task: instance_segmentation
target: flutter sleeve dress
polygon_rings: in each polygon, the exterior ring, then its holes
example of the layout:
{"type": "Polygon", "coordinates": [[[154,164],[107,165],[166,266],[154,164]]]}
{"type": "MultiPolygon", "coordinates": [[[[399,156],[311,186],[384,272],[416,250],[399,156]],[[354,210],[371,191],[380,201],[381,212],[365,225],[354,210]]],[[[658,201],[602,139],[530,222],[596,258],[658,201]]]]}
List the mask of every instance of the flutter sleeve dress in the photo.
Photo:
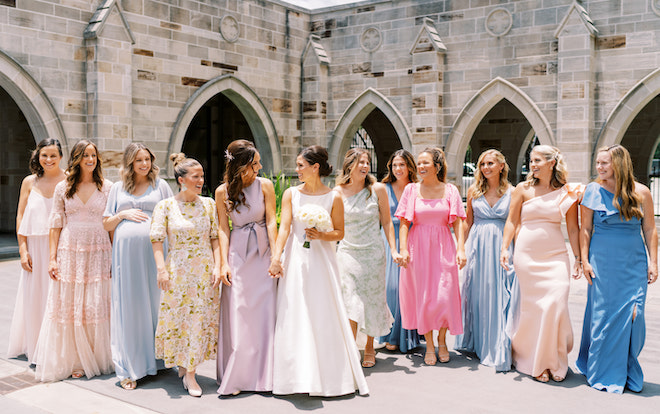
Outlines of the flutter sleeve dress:
{"type": "Polygon", "coordinates": [[[218,233],[216,209],[214,200],[206,197],[198,197],[194,202],[182,202],[173,197],[161,201],[157,204],[153,214],[150,234],[151,242],[168,240],[168,252],[166,260],[166,266],[170,279],[170,289],[162,293],[155,339],[155,357],[163,360],[166,367],[178,366],[193,371],[201,362],[216,358],[218,330],[219,306],[219,289],[213,287],[213,268],[215,264],[212,250],[211,239],[218,239],[218,233]]]}
{"type": "Polygon", "coordinates": [[[584,374],[592,387],[614,393],[622,393],[626,387],[634,392],[641,392],[643,384],[643,374],[638,358],[645,340],[645,303],[648,284],[647,273],[648,267],[646,250],[641,234],[641,219],[634,217],[626,221],[613,204],[614,195],[596,183],[590,183],[586,188],[581,205],[593,210],[593,225],[589,251],[589,260],[595,275],[588,287],[587,305],[585,311],[580,350],[576,365],[580,372],[584,374]]]}
{"type": "Polygon", "coordinates": [[[395,216],[413,223],[408,235],[408,249],[410,256],[410,261],[407,267],[401,270],[400,283],[400,302],[403,329],[415,329],[422,334],[448,327],[452,336],[463,332],[461,313],[461,305],[458,276],[458,266],[456,262],[456,246],[450,228],[457,218],[467,218],[459,191],[453,184],[447,183],[445,189],[445,196],[441,199],[423,199],[419,194],[419,184],[411,183],[406,186],[400,200],[395,216]]]}

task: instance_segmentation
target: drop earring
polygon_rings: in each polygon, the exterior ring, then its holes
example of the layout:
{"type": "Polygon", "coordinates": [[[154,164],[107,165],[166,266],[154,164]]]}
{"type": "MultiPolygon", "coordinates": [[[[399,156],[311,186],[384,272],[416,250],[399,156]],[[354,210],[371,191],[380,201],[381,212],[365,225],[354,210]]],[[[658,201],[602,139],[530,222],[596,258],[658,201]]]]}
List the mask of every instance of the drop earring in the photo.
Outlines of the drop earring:
{"type": "Polygon", "coordinates": [[[181,187],[181,191],[186,191],[187,189],[187,188],[184,183],[183,185],[182,183],[181,187]]]}

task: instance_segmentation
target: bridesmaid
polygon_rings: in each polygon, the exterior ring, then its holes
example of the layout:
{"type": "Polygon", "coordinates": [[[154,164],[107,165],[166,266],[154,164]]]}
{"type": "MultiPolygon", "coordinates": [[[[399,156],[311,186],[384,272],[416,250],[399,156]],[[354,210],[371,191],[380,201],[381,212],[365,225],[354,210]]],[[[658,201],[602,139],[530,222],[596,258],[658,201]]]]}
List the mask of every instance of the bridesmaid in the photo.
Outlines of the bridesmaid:
{"type": "Polygon", "coordinates": [[[114,183],[110,191],[103,220],[104,228],[113,233],[111,332],[111,342],[112,356],[116,373],[122,388],[129,390],[136,389],[137,380],[148,375],[156,375],[158,366],[154,352],[154,334],[158,318],[158,307],[161,300],[156,278],[156,268],[149,236],[152,212],[158,202],[172,196],[172,191],[166,182],[158,178],[159,169],[155,163],[155,155],[142,143],[131,143],[125,149],[120,174],[122,181],[114,183]]]}
{"type": "Polygon", "coordinates": [[[358,329],[367,335],[362,366],[367,368],[375,366],[374,337],[384,335],[390,331],[393,319],[387,304],[385,280],[385,249],[380,233],[381,225],[385,232],[394,262],[400,262],[400,256],[397,251],[393,228],[388,206],[387,193],[384,185],[376,182],[375,178],[369,173],[371,159],[369,154],[365,149],[353,148],[346,153],[341,174],[337,177],[335,191],[343,198],[345,227],[344,238],[338,243],[337,258],[344,302],[354,337],[356,337],[358,329]]]}
{"type": "MultiPolygon", "coordinates": [[[[404,353],[420,345],[420,337],[417,330],[402,329],[399,296],[399,287],[400,267],[394,260],[390,252],[386,248],[386,293],[388,306],[394,318],[394,322],[391,330],[388,335],[383,336],[378,339],[380,343],[385,343],[386,349],[393,351],[397,349],[404,353]]],[[[382,181],[385,185],[387,192],[391,219],[394,229],[397,252],[400,248],[399,237],[400,220],[394,215],[405,187],[407,184],[417,182],[417,170],[413,156],[408,151],[401,149],[393,153],[387,164],[388,172],[382,181]]],[[[383,239],[387,241],[386,236],[383,231],[383,239]]]]}
{"type": "Polygon", "coordinates": [[[344,237],[344,212],[341,197],[322,182],[320,177],[327,177],[332,171],[326,150],[318,145],[302,149],[296,160],[296,171],[302,185],[291,187],[284,192],[282,202],[281,224],[269,271],[271,275],[279,276],[277,303],[277,315],[274,344],[273,394],[307,393],[313,396],[338,396],[355,393],[368,394],[368,389],[359,359],[359,354],[342,301],[335,250],[336,242],[344,237]],[[295,215],[306,205],[314,205],[325,209],[331,218],[333,230],[322,233],[314,228],[307,228],[295,215]],[[302,246],[305,241],[309,241],[309,249],[302,246]],[[285,252],[282,269],[281,256],[285,252]]]}
{"type": "MultiPolygon", "coordinates": [[[[569,256],[561,228],[562,217],[565,216],[569,241],[575,258],[579,258],[577,201],[580,189],[580,184],[567,184],[567,169],[562,155],[557,148],[545,145],[534,146],[530,154],[530,171],[525,182],[518,184],[512,194],[510,211],[505,225],[500,257],[502,268],[509,270],[509,247],[519,225],[513,257],[513,263],[520,286],[520,308],[519,325],[511,340],[513,364],[519,372],[532,376],[540,382],[563,381],[568,369],[568,355],[573,345],[573,337],[568,308],[569,285],[571,272],[569,256]]],[[[580,260],[575,260],[572,272],[573,277],[578,278],[580,270],[580,260]]]]}
{"type": "Polygon", "coordinates": [[[518,283],[513,270],[506,271],[499,264],[499,257],[493,247],[502,245],[503,230],[509,210],[511,195],[511,186],[508,180],[509,167],[502,153],[493,148],[482,153],[478,160],[475,181],[468,191],[466,228],[467,238],[466,246],[467,264],[462,291],[463,299],[462,308],[464,334],[457,336],[455,346],[457,350],[475,353],[483,365],[494,367],[498,371],[509,371],[511,367],[511,342],[508,330],[516,313],[519,293],[518,283]]]}
{"type": "Polygon", "coordinates": [[[111,373],[113,369],[110,345],[111,258],[112,252],[109,234],[103,229],[102,217],[111,185],[109,181],[103,179],[102,164],[96,145],[87,140],[80,140],[73,148],[70,155],[66,179],[55,186],[52,210],[49,219],[49,243],[50,259],[48,272],[51,279],[46,308],[35,353],[36,372],[34,377],[41,381],[57,381],[68,377],[79,378],[85,375],[89,378],[97,375],[111,373]]]}
{"type": "Polygon", "coordinates": [[[277,235],[276,202],[274,187],[271,181],[257,176],[262,167],[260,155],[252,143],[246,140],[237,140],[229,144],[226,154],[226,170],[223,184],[216,189],[215,196],[220,227],[221,276],[223,284],[220,303],[220,321],[218,343],[217,370],[218,393],[222,395],[237,394],[241,391],[252,391],[263,392],[272,391],[273,341],[275,322],[277,280],[269,276],[270,253],[274,248],[277,235]],[[232,225],[231,233],[229,222],[230,217],[232,225]]]}
{"type": "Polygon", "coordinates": [[[184,387],[192,397],[201,397],[202,391],[195,376],[197,366],[203,362],[215,358],[217,345],[219,308],[220,259],[215,202],[210,198],[200,196],[204,182],[204,169],[197,160],[185,157],[182,153],[169,156],[174,165],[174,172],[180,191],[176,196],[160,201],[154,209],[150,231],[150,235],[157,271],[158,287],[163,290],[155,338],[155,357],[163,359],[166,367],[177,366],[184,387]],[[166,262],[163,243],[167,239],[169,247],[166,262]]]}
{"type": "Polygon", "coordinates": [[[407,185],[402,195],[395,215],[401,220],[400,239],[402,262],[406,267],[401,271],[400,292],[402,323],[404,328],[417,330],[424,333],[426,344],[425,364],[434,366],[437,361],[433,339],[433,330],[438,330],[438,353],[441,363],[449,362],[450,357],[445,340],[447,329],[454,335],[462,333],[461,306],[458,277],[458,270],[466,264],[464,245],[464,221],[466,217],[459,191],[454,185],[446,182],[447,165],[443,151],[438,148],[427,148],[418,155],[418,172],[422,182],[407,185]],[[456,238],[456,245],[449,228],[452,225],[456,238]]]}
{"type": "Polygon", "coordinates": [[[619,145],[601,148],[597,153],[596,166],[598,174],[597,181],[587,185],[581,205],[581,222],[580,241],[583,270],[589,284],[580,350],[576,365],[593,388],[621,394],[625,388],[635,392],[641,392],[643,384],[643,373],[637,358],[641,351],[645,340],[645,302],[648,284],[654,283],[658,278],[657,257],[658,240],[654,219],[654,207],[650,191],[646,186],[634,181],[632,162],[628,151],[619,145]]]}
{"type": "Polygon", "coordinates": [[[16,222],[20,258],[22,267],[14,312],[9,337],[8,357],[13,358],[24,354],[30,364],[34,363],[34,351],[45,310],[48,293],[48,232],[48,217],[51,211],[54,190],[57,184],[66,178],[60,164],[63,155],[60,142],[56,139],[43,139],[32,153],[29,163],[31,174],[24,179],[21,186],[16,222]]]}

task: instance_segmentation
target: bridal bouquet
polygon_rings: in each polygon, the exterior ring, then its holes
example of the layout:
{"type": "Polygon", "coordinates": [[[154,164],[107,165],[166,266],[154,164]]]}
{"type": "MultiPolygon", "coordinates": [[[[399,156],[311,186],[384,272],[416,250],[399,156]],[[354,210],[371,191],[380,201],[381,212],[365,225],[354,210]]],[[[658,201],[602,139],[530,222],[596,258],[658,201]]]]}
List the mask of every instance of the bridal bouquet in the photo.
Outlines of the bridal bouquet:
{"type": "MultiPolygon", "coordinates": [[[[296,212],[295,218],[304,224],[308,228],[315,228],[321,232],[328,232],[333,230],[334,228],[330,215],[323,207],[313,204],[305,204],[296,212]]],[[[310,246],[310,240],[305,240],[302,247],[309,248],[310,246]]]]}

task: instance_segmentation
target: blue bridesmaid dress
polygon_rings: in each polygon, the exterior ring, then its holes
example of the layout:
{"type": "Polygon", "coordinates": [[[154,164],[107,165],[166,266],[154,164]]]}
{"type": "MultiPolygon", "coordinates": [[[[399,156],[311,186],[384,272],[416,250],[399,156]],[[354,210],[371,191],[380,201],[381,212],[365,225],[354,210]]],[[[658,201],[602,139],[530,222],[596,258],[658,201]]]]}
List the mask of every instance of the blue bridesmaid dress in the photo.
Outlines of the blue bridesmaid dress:
{"type": "Polygon", "coordinates": [[[475,353],[483,365],[493,367],[498,371],[510,371],[512,362],[511,351],[511,333],[518,310],[519,292],[518,282],[512,267],[508,272],[499,265],[500,248],[502,244],[503,230],[508,215],[511,198],[511,188],[491,207],[483,196],[472,200],[473,222],[466,244],[467,265],[462,290],[462,309],[464,334],[456,336],[455,350],[475,353]]]}
{"type": "MultiPolygon", "coordinates": [[[[388,306],[394,318],[394,322],[389,334],[381,337],[378,339],[380,343],[388,343],[398,346],[402,353],[420,346],[420,336],[416,330],[408,330],[402,328],[399,298],[399,285],[400,269],[398,265],[393,261],[387,240],[383,233],[386,249],[386,293],[388,306]]],[[[400,222],[399,218],[394,216],[398,206],[398,201],[390,183],[386,183],[390,212],[395,232],[397,252],[399,249],[399,234],[400,222]]]]}
{"type": "Polygon", "coordinates": [[[589,286],[579,355],[576,364],[580,372],[585,375],[589,384],[594,388],[614,393],[622,393],[625,387],[636,392],[642,391],[643,373],[637,358],[641,351],[645,340],[645,328],[644,309],[648,283],[646,250],[641,234],[641,220],[635,217],[627,221],[620,216],[617,208],[613,206],[613,194],[594,182],[587,185],[581,205],[593,210],[593,226],[589,251],[589,262],[593,268],[595,277],[589,286]]]}

